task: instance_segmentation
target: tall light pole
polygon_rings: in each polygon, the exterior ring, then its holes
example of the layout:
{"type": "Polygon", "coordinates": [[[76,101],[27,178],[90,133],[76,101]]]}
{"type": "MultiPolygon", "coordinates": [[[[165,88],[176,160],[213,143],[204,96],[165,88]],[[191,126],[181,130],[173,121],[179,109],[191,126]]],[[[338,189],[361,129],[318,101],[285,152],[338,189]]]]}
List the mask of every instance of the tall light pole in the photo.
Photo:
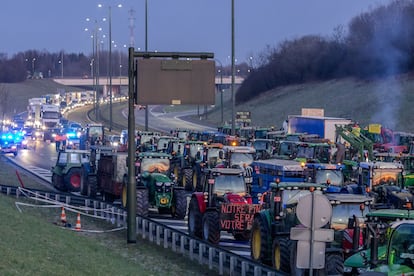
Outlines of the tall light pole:
{"type": "Polygon", "coordinates": [[[231,82],[231,88],[232,106],[231,111],[232,109],[232,135],[235,135],[235,90],[234,92],[235,84],[235,38],[234,9],[234,0],[232,0],[231,5],[231,57],[232,55],[231,62],[232,73],[231,82]]]}
{"type": "MultiPolygon", "coordinates": [[[[112,7],[108,5],[108,9],[109,15],[108,13],[109,31],[109,70],[109,92],[110,96],[109,103],[109,113],[110,120],[109,127],[109,131],[113,130],[112,129],[113,120],[112,115],[113,115],[112,108],[112,81],[112,18],[111,20],[112,14],[112,7]]],[[[123,6],[120,4],[116,6],[120,8],[123,6]]],[[[102,7],[101,3],[98,7],[102,7]]]]}
{"type": "MultiPolygon", "coordinates": [[[[145,52],[149,51],[148,50],[148,0],[145,0],[145,52]]],[[[146,105],[145,112],[145,131],[148,131],[148,118],[149,116],[148,105],[146,105]]]]}
{"type": "Polygon", "coordinates": [[[60,58],[59,63],[61,66],[61,79],[63,79],[63,74],[64,76],[63,71],[63,50],[61,53],[61,60],[60,58]]]}
{"type": "Polygon", "coordinates": [[[219,62],[220,66],[219,73],[220,71],[220,90],[219,88],[220,94],[220,102],[221,110],[221,124],[225,123],[224,122],[224,115],[223,98],[223,66],[220,60],[216,59],[214,60],[218,62],[219,62]]]}
{"type": "Polygon", "coordinates": [[[32,79],[34,77],[35,71],[35,64],[36,58],[33,58],[32,61],[32,79]]]}

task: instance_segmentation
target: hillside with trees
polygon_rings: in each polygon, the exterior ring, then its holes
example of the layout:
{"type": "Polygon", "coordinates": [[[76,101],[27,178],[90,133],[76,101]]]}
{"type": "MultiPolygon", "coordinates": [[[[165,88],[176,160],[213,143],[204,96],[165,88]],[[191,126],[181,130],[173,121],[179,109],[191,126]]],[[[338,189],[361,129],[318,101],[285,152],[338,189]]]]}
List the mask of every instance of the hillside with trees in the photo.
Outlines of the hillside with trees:
{"type": "Polygon", "coordinates": [[[391,2],[388,6],[381,6],[359,15],[352,19],[347,29],[341,26],[336,27],[331,37],[326,37],[310,35],[291,40],[287,40],[273,48],[269,47],[261,55],[261,65],[256,68],[248,75],[237,94],[236,100],[238,104],[252,99],[267,91],[283,86],[310,82],[353,77],[362,80],[366,80],[380,78],[412,72],[414,68],[414,2],[410,0],[399,0],[391,2]]]}

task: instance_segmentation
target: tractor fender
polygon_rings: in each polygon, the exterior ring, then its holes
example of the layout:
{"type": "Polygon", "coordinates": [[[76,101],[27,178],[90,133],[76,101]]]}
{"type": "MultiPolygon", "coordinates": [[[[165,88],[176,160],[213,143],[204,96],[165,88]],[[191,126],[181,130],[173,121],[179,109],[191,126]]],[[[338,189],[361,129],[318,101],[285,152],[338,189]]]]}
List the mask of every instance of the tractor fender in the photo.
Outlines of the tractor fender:
{"type": "Polygon", "coordinates": [[[203,214],[206,210],[207,209],[206,207],[206,203],[204,201],[204,196],[202,192],[195,192],[192,194],[192,198],[195,198],[197,200],[200,212],[201,213],[203,214]]]}
{"type": "Polygon", "coordinates": [[[267,232],[270,233],[271,233],[271,216],[269,211],[270,211],[269,209],[265,209],[259,212],[254,214],[254,218],[253,219],[257,218],[255,217],[260,217],[262,221],[266,222],[265,226],[266,225],[269,231],[267,232]]]}

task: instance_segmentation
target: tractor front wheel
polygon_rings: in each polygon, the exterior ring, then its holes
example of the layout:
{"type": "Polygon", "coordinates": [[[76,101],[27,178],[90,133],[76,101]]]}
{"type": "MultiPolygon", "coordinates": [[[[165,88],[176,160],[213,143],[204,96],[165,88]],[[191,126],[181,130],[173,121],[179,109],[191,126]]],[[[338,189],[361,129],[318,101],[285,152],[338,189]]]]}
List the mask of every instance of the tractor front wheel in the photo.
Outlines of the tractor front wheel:
{"type": "Polygon", "coordinates": [[[272,264],[275,269],[279,271],[284,271],[282,272],[290,273],[290,262],[291,242],[287,237],[285,238],[278,238],[274,240],[272,248],[272,264]]]}
{"type": "Polygon", "coordinates": [[[189,191],[193,191],[193,181],[192,177],[193,175],[193,170],[188,168],[184,169],[183,185],[185,189],[185,190],[189,191]]]}
{"type": "Polygon", "coordinates": [[[219,213],[215,211],[209,211],[204,214],[202,222],[203,228],[203,239],[213,244],[218,244],[220,240],[220,228],[219,217],[219,213]]]}
{"type": "Polygon", "coordinates": [[[63,177],[54,173],[53,172],[52,179],[52,183],[55,188],[61,191],[64,191],[65,189],[65,187],[63,181],[63,177]]]}
{"type": "Polygon", "coordinates": [[[88,173],[84,167],[82,170],[82,171],[80,187],[80,194],[83,195],[87,195],[88,183],[89,180],[88,173]]]}
{"type": "Polygon", "coordinates": [[[97,176],[95,175],[88,177],[88,182],[87,189],[86,193],[88,197],[95,198],[97,193],[97,176]]]}
{"type": "Polygon", "coordinates": [[[187,194],[185,190],[179,189],[174,189],[174,204],[172,207],[172,216],[178,219],[184,219],[187,211],[187,194]]]}
{"type": "Polygon", "coordinates": [[[141,216],[145,216],[144,217],[148,216],[149,210],[149,198],[148,189],[144,188],[137,188],[136,191],[136,213],[141,216]]]}
{"type": "Polygon", "coordinates": [[[251,230],[251,237],[250,242],[251,256],[253,260],[261,262],[265,264],[271,264],[270,259],[271,254],[269,241],[270,233],[269,229],[266,224],[266,222],[263,217],[259,216],[254,218],[253,224],[251,230]]]}
{"type": "Polygon", "coordinates": [[[188,232],[190,236],[201,238],[202,236],[202,229],[201,225],[202,221],[202,215],[200,211],[197,199],[193,196],[190,201],[188,212],[188,232]]]}
{"type": "Polygon", "coordinates": [[[344,261],[342,256],[343,255],[338,252],[327,252],[325,258],[325,267],[326,275],[343,275],[344,273],[344,261]]]}

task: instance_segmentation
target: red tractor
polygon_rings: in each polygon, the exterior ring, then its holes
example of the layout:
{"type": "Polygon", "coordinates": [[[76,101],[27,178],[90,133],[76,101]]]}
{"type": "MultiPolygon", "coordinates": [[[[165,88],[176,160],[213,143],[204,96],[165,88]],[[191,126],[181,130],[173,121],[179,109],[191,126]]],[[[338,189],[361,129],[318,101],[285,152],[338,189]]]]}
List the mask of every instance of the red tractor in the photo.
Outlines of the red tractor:
{"type": "Polygon", "coordinates": [[[193,193],[189,204],[188,217],[188,230],[190,235],[203,239],[214,244],[218,244],[220,240],[220,235],[221,231],[226,231],[233,234],[235,240],[249,240],[250,236],[250,230],[252,225],[254,214],[260,211],[262,205],[256,204],[252,204],[252,198],[248,193],[242,169],[222,168],[212,168],[210,169],[205,169],[201,177],[201,183],[204,185],[202,191],[193,193]]]}

